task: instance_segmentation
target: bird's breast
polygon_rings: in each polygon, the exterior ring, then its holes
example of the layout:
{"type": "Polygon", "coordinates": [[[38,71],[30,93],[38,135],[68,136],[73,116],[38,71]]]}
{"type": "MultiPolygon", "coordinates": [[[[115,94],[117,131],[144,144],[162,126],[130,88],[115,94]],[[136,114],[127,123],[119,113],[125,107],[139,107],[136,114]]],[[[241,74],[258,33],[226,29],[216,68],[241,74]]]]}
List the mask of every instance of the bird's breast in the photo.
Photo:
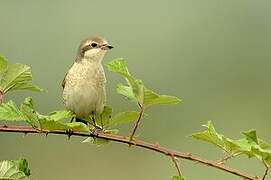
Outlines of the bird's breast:
{"type": "Polygon", "coordinates": [[[85,62],[83,63],[76,63],[72,66],[67,75],[65,85],[63,92],[63,97],[64,103],[68,109],[76,113],[79,117],[83,117],[92,113],[96,113],[97,112],[102,111],[103,107],[105,103],[105,85],[106,81],[102,65],[101,64],[97,64],[85,62]]]}

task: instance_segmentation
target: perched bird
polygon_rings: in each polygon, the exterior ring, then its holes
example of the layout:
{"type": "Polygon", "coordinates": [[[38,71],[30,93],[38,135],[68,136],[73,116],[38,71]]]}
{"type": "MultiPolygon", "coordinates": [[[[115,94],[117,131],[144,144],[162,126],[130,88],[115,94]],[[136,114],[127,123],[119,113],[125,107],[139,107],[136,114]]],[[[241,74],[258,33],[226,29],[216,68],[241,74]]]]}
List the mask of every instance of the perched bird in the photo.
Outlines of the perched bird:
{"type": "Polygon", "coordinates": [[[107,51],[113,48],[104,38],[100,37],[92,37],[86,39],[82,41],[79,47],[75,61],[71,67],[66,74],[64,79],[62,83],[63,91],[63,98],[64,104],[67,109],[75,113],[77,121],[88,120],[90,116],[92,118],[96,115],[102,112],[104,108],[106,100],[106,92],[105,88],[106,80],[104,70],[101,62],[103,58],[107,51]]]}

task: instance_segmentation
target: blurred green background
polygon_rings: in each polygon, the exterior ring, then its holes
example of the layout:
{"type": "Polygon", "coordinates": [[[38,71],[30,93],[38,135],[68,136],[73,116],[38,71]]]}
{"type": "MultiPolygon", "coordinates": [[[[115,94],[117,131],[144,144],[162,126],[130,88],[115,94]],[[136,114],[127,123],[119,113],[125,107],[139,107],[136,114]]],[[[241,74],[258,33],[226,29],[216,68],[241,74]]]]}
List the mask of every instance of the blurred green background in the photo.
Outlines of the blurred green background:
{"type": "MultiPolygon", "coordinates": [[[[194,140],[187,136],[193,132],[202,130],[201,125],[209,120],[213,121],[218,131],[232,138],[240,138],[240,131],[256,128],[259,136],[271,142],[270,124],[271,78],[271,1],[263,0],[204,0],[175,0],[169,1],[155,0],[119,1],[77,0],[40,1],[32,0],[10,0],[0,2],[0,53],[12,61],[31,65],[33,69],[34,82],[47,89],[48,93],[15,92],[10,94],[7,98],[14,98],[18,104],[27,96],[33,96],[37,109],[44,113],[57,109],[63,109],[61,94],[62,90],[60,85],[65,73],[73,61],[80,41],[91,35],[105,36],[115,48],[105,58],[104,63],[116,57],[127,58],[129,68],[136,76],[144,81],[147,86],[161,93],[175,95],[183,99],[183,103],[173,106],[158,106],[148,110],[149,117],[143,121],[139,134],[142,139],[182,151],[187,151],[211,159],[219,159],[222,155],[216,148],[194,140]]],[[[69,140],[63,136],[28,135],[0,133],[0,159],[15,159],[25,156],[29,161],[33,179],[44,180],[103,179],[123,180],[153,179],[160,180],[168,179],[177,172],[169,158],[146,150],[115,143],[100,147],[81,143],[82,139],[73,137],[69,140]]],[[[212,180],[225,180],[238,178],[212,168],[182,160],[181,165],[183,173],[191,180],[205,179],[212,180]]],[[[108,104],[114,107],[114,112],[137,108],[115,92],[116,85],[121,79],[113,73],[106,71],[108,82],[107,86],[108,104]]],[[[258,161],[242,158],[228,162],[233,167],[239,168],[253,175],[263,175],[264,168],[258,161]]],[[[121,128],[121,134],[128,133],[133,124],[121,128]]]]}

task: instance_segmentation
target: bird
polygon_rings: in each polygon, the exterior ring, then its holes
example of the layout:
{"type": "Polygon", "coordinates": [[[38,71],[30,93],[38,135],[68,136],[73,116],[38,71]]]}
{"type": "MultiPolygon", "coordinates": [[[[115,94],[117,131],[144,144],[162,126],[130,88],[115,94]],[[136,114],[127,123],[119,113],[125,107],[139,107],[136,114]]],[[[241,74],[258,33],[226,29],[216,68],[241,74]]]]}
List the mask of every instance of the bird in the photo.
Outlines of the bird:
{"type": "Polygon", "coordinates": [[[102,63],[103,58],[108,51],[113,48],[104,37],[89,37],[82,41],[78,49],[76,57],[74,62],[67,72],[62,82],[63,91],[62,95],[64,104],[67,110],[72,111],[76,116],[76,122],[82,122],[86,124],[92,119],[95,126],[96,126],[95,120],[95,116],[99,115],[103,111],[106,101],[106,91],[105,87],[106,83],[106,79],[102,63]]]}

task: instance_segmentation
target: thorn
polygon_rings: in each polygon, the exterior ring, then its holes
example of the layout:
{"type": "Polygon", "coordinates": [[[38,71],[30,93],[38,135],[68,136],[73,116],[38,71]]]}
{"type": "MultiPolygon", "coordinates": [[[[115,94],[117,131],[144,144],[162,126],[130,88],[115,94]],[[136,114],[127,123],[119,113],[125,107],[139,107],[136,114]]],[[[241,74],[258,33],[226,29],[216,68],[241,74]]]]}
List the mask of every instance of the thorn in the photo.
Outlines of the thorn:
{"type": "Polygon", "coordinates": [[[2,126],[5,128],[9,127],[5,124],[2,126]]]}
{"type": "Polygon", "coordinates": [[[72,129],[68,129],[67,131],[66,129],[66,133],[67,135],[69,141],[72,135],[73,131],[72,129]]]}
{"type": "Polygon", "coordinates": [[[158,148],[159,146],[160,148],[160,144],[157,142],[153,145],[158,148]]]}

